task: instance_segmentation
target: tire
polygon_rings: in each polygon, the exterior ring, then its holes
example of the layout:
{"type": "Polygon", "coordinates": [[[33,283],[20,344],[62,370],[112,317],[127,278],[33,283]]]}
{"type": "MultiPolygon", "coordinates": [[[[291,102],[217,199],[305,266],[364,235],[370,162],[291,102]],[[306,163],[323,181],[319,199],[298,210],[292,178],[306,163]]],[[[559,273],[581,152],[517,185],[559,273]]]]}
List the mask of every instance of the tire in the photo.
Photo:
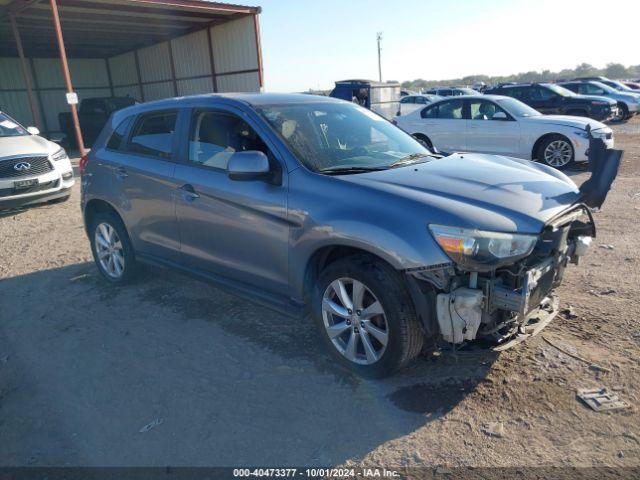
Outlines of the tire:
{"type": "Polygon", "coordinates": [[[97,213],[92,220],[89,232],[92,253],[97,267],[102,276],[109,282],[113,284],[124,284],[131,280],[135,275],[137,268],[134,252],[125,227],[122,221],[116,214],[108,212],[97,213]],[[113,240],[108,248],[103,241],[108,239],[107,232],[111,232],[115,233],[115,237],[111,237],[113,240]],[[105,254],[105,249],[120,254],[120,262],[113,255],[105,254]],[[113,262],[109,261],[108,256],[113,257],[113,262]],[[103,240],[102,244],[98,239],[98,235],[103,240]]]}
{"type": "Polygon", "coordinates": [[[618,108],[620,113],[619,116],[614,119],[615,121],[620,122],[624,121],[630,117],[629,112],[627,105],[621,102],[619,103],[618,104],[618,108]]]}
{"type": "Polygon", "coordinates": [[[563,170],[571,166],[575,163],[575,152],[572,144],[567,138],[561,135],[551,135],[542,141],[538,148],[536,156],[539,161],[558,170],[563,170]],[[553,151],[558,152],[558,156],[551,156],[553,151]]]}
{"type": "Polygon", "coordinates": [[[367,255],[353,255],[336,261],[328,266],[320,273],[312,294],[312,316],[320,334],[336,362],[350,371],[367,378],[382,378],[390,375],[409,364],[421,351],[424,339],[411,298],[400,274],[388,264],[367,255]],[[354,308],[354,286],[359,282],[364,288],[361,303],[362,310],[356,308],[348,309],[337,292],[341,290],[339,281],[344,286],[343,290],[354,308]],[[338,327],[333,329],[333,340],[329,333],[329,326],[338,327]],[[327,300],[334,302],[334,306],[328,306],[327,300]],[[334,313],[339,309],[342,315],[334,313]],[[349,350],[349,345],[356,346],[349,350]]]}

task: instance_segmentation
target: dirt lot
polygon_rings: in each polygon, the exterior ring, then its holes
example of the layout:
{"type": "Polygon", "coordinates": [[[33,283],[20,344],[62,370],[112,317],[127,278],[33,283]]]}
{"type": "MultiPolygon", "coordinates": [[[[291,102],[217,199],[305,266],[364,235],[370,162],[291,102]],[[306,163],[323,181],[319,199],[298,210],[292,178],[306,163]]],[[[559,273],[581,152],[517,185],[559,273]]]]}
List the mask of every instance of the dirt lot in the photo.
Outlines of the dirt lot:
{"type": "MultiPolygon", "coordinates": [[[[397,377],[383,381],[366,381],[336,372],[323,352],[310,324],[278,316],[190,278],[150,268],[134,286],[113,289],[98,278],[82,226],[77,185],[71,201],[0,217],[0,465],[160,466],[164,465],[255,466],[367,464],[383,466],[640,466],[640,322],[640,249],[640,117],[626,124],[615,127],[617,146],[625,150],[624,164],[603,211],[597,214],[598,235],[592,252],[581,265],[570,269],[560,293],[564,307],[573,309],[555,320],[542,335],[500,355],[481,351],[425,357],[397,377]],[[615,389],[631,408],[614,413],[595,413],[576,400],[576,388],[600,386],[615,389]],[[584,360],[567,355],[552,344],[584,360]],[[141,433],[153,421],[158,424],[141,433]]],[[[572,172],[575,181],[583,181],[587,174],[572,172]]]]}

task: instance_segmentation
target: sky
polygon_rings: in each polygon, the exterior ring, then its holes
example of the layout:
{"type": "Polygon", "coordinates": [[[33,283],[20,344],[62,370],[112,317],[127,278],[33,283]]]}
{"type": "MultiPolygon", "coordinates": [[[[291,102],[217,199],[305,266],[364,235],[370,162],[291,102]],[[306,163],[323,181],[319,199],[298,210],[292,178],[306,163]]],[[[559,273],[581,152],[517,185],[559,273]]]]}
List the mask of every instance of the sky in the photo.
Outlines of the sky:
{"type": "Polygon", "coordinates": [[[600,68],[611,62],[633,65],[640,64],[640,0],[421,0],[388,1],[376,0],[257,0],[252,4],[261,6],[260,26],[265,76],[265,91],[284,92],[331,88],[336,80],[351,78],[378,79],[376,32],[382,32],[382,80],[447,79],[476,74],[505,75],[533,70],[573,68],[584,61],[600,68]]]}

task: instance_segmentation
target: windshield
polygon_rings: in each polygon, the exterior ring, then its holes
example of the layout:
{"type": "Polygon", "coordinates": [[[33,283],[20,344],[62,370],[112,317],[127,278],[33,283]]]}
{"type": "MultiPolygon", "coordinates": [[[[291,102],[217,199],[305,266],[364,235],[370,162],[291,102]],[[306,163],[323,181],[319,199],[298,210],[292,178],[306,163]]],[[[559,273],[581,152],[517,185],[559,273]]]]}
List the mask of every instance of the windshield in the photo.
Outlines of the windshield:
{"type": "Polygon", "coordinates": [[[28,131],[14,120],[4,114],[0,113],[0,137],[8,137],[29,135],[28,131]]]}
{"type": "Polygon", "coordinates": [[[623,91],[630,91],[636,93],[638,93],[626,85],[620,82],[615,80],[612,80],[608,83],[612,84],[613,88],[623,91]]]}
{"type": "Polygon", "coordinates": [[[457,90],[461,92],[466,95],[476,95],[478,92],[470,88],[458,88],[457,90]]]}
{"type": "Polygon", "coordinates": [[[520,101],[516,99],[512,98],[504,98],[496,100],[496,101],[500,106],[506,110],[512,115],[519,118],[538,116],[542,115],[541,113],[520,101]]]}
{"type": "Polygon", "coordinates": [[[570,90],[555,84],[547,84],[545,86],[557,94],[564,97],[571,97],[575,95],[575,93],[570,90]]]}
{"type": "Polygon", "coordinates": [[[385,169],[405,162],[412,162],[433,154],[426,147],[385,119],[370,111],[354,104],[341,103],[317,103],[272,105],[257,109],[303,164],[312,171],[365,170],[385,169]]]}

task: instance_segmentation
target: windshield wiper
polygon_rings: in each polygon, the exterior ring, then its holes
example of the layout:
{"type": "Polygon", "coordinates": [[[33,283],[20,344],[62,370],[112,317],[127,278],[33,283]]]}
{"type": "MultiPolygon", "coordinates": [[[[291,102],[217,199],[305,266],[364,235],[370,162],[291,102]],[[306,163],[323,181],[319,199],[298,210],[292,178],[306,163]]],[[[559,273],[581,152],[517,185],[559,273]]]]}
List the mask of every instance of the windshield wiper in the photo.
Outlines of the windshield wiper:
{"type": "Polygon", "coordinates": [[[390,168],[406,165],[414,163],[419,163],[420,159],[431,156],[426,154],[420,153],[415,153],[404,157],[396,161],[389,165],[390,168]]]}
{"type": "Polygon", "coordinates": [[[356,166],[352,166],[348,167],[332,167],[321,169],[318,172],[330,174],[336,173],[334,174],[351,173],[362,173],[366,172],[386,170],[386,167],[368,167],[364,166],[360,167],[356,166]]]}

